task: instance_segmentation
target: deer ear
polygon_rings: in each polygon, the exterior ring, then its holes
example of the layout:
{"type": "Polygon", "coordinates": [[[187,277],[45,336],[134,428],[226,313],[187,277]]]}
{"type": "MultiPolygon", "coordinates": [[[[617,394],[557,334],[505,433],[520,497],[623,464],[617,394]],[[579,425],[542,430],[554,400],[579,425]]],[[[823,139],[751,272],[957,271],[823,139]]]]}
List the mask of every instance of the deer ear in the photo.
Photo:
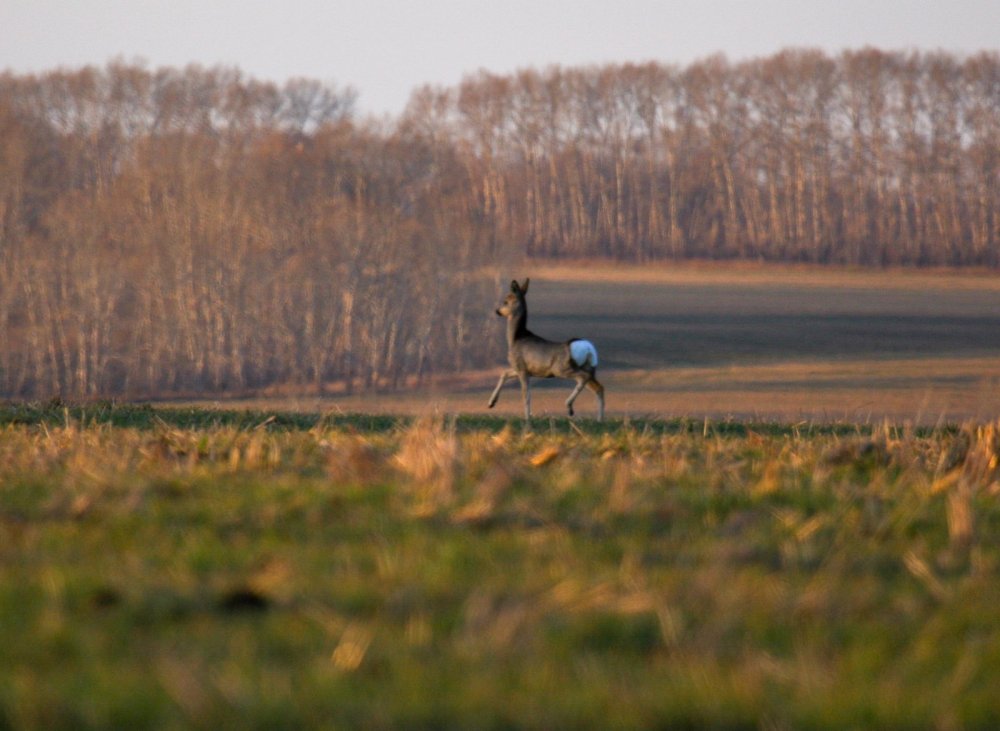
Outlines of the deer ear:
{"type": "Polygon", "coordinates": [[[511,292],[516,293],[520,292],[520,286],[519,286],[517,281],[512,279],[510,287],[511,292]]]}
{"type": "Polygon", "coordinates": [[[522,293],[527,293],[530,282],[530,278],[526,278],[524,281],[523,285],[521,285],[521,289],[522,293]]]}

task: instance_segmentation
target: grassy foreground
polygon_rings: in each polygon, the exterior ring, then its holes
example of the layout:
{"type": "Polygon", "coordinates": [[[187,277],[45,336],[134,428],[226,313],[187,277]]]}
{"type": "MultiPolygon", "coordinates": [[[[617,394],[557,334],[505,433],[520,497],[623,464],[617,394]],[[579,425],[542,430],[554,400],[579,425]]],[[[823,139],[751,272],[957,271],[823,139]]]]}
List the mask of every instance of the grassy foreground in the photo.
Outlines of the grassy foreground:
{"type": "Polygon", "coordinates": [[[592,424],[541,420],[529,431],[518,420],[343,417],[50,404],[0,407],[0,728],[448,728],[994,728],[1000,726],[1000,465],[1000,424],[928,431],[668,422],[592,424]]]}

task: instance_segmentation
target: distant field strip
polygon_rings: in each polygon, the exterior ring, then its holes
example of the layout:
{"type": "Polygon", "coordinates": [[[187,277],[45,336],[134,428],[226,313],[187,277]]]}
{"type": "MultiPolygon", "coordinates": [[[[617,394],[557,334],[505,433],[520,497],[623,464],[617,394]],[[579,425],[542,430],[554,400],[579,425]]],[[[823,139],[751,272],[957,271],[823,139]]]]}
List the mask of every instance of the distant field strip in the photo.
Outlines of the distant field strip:
{"type": "Polygon", "coordinates": [[[850,420],[890,419],[928,421],[994,418],[1000,411],[1000,278],[986,274],[827,271],[784,267],[743,267],[715,269],[691,267],[632,270],[633,280],[626,280],[621,270],[575,272],[568,269],[542,270],[535,293],[536,325],[542,332],[571,332],[584,328],[598,344],[608,368],[609,409],[677,414],[791,419],[850,420]]]}
{"type": "MultiPolygon", "coordinates": [[[[551,339],[588,338],[598,347],[610,414],[639,416],[833,421],[910,420],[932,425],[939,421],[990,420],[1000,414],[1000,278],[992,273],[907,270],[880,271],[744,265],[556,266],[537,264],[516,273],[533,277],[529,327],[551,339]]],[[[241,401],[231,405],[413,414],[441,412],[483,413],[497,370],[491,369],[443,377],[421,391],[321,399],[301,396],[289,399],[241,401]]],[[[542,417],[562,416],[570,383],[538,382],[534,403],[542,417]]],[[[497,413],[514,415],[521,409],[516,383],[502,393],[497,413]]],[[[585,393],[576,401],[580,415],[591,415],[594,401],[585,393]]],[[[497,317],[496,329],[481,336],[503,340],[503,326],[497,317]]]]}
{"type": "Polygon", "coordinates": [[[796,264],[698,261],[636,264],[620,263],[609,264],[603,261],[555,264],[542,260],[528,263],[530,274],[535,280],[621,284],[690,285],[694,284],[786,286],[794,285],[818,288],[849,289],[937,289],[985,291],[1000,291],[1000,277],[993,270],[895,268],[891,269],[822,267],[796,264]]]}
{"type": "Polygon", "coordinates": [[[592,269],[578,277],[559,269],[560,279],[542,279],[532,291],[532,327],[553,337],[585,336],[597,342],[606,368],[665,368],[827,360],[942,358],[957,356],[1000,356],[1000,290],[994,277],[900,273],[802,272],[767,269],[761,272],[726,269],[719,271],[684,268],[679,272],[662,271],[660,281],[652,280],[653,273],[629,282],[618,281],[612,269],[607,280],[596,279],[592,269]]]}

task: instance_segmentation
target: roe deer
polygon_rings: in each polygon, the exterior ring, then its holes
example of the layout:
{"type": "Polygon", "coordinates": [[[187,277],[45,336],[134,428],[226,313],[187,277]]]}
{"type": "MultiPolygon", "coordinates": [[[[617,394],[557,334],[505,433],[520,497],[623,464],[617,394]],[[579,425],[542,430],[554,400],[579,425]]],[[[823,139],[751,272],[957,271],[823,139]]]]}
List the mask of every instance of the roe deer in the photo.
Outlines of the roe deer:
{"type": "Polygon", "coordinates": [[[604,388],[595,377],[598,360],[596,347],[589,341],[575,338],[565,342],[554,342],[538,336],[527,329],[527,309],[525,297],[531,280],[526,278],[522,286],[516,281],[511,282],[510,292],[496,310],[496,314],[507,319],[507,335],[509,368],[503,372],[488,402],[489,409],[494,406],[505,383],[515,376],[520,380],[526,419],[531,419],[530,377],[550,378],[555,377],[576,380],[576,386],[566,401],[569,417],[574,415],[573,403],[584,387],[588,387],[595,393],[598,403],[598,419],[602,421],[604,413],[604,388]]]}

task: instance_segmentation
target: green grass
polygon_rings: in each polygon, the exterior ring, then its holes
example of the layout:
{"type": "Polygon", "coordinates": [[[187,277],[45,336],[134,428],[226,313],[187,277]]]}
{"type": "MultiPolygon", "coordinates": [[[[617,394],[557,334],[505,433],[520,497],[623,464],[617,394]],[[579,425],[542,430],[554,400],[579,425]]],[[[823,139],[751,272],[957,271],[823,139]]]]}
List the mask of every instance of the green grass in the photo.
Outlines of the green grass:
{"type": "Polygon", "coordinates": [[[993,728],[1000,724],[1000,581],[999,428],[989,425],[920,432],[909,429],[664,422],[596,423],[539,420],[528,430],[517,420],[468,418],[414,419],[52,403],[0,407],[0,728],[809,728],[993,728]]]}
{"type": "MultiPolygon", "coordinates": [[[[101,401],[71,404],[55,399],[49,402],[0,402],[0,427],[15,425],[75,426],[81,428],[104,426],[142,430],[164,429],[199,430],[227,428],[273,432],[337,429],[363,434],[385,434],[404,430],[423,418],[405,415],[329,412],[324,414],[278,409],[220,409],[197,406],[183,407],[101,401]]],[[[530,426],[532,433],[602,435],[638,432],[646,436],[685,434],[737,437],[752,435],[784,436],[847,435],[867,435],[884,428],[883,424],[860,424],[830,421],[788,423],[769,421],[752,422],[734,419],[628,417],[601,422],[585,417],[572,421],[560,416],[535,416],[530,426]]],[[[456,433],[483,432],[496,433],[509,428],[526,429],[521,419],[502,416],[457,414],[442,417],[456,433]]],[[[911,428],[921,435],[955,429],[948,425],[932,428],[918,425],[911,428]]]]}

